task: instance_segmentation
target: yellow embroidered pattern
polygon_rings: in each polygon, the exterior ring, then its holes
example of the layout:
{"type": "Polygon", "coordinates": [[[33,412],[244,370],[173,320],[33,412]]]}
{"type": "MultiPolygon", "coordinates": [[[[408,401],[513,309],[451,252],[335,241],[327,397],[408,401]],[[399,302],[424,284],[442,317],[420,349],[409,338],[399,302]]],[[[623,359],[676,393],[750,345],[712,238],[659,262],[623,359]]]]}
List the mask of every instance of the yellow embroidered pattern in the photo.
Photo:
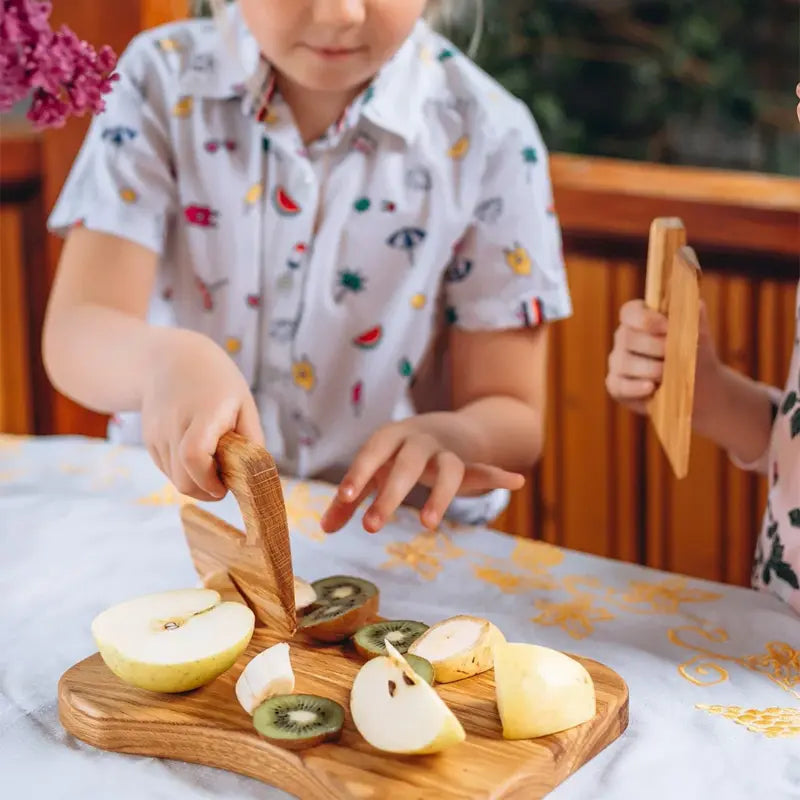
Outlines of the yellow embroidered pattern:
{"type": "Polygon", "coordinates": [[[609,600],[629,613],[673,615],[681,613],[683,604],[688,603],[709,602],[718,600],[723,596],[719,593],[711,592],[689,586],[687,579],[681,576],[673,576],[658,582],[630,581],[627,591],[608,589],[609,600]]]}
{"type": "Polygon", "coordinates": [[[283,486],[284,499],[286,510],[288,526],[292,533],[297,533],[315,542],[322,542],[327,540],[327,536],[320,526],[320,521],[324,512],[333,497],[333,492],[328,491],[322,494],[312,490],[312,486],[306,482],[291,483],[284,481],[283,486]]]}
{"type": "Polygon", "coordinates": [[[561,602],[539,599],[535,601],[534,605],[540,612],[538,616],[534,617],[531,621],[540,625],[560,627],[574,639],[578,640],[586,638],[594,632],[595,623],[613,620],[615,616],[605,608],[594,605],[594,599],[590,594],[582,593],[575,595],[572,600],[561,602]]]}
{"type": "Polygon", "coordinates": [[[751,732],[761,733],[769,738],[783,737],[787,738],[800,736],[800,709],[789,708],[771,707],[764,709],[744,709],[738,706],[728,706],[697,704],[695,708],[717,715],[721,715],[728,719],[746,727],[751,732]]]}
{"type": "Polygon", "coordinates": [[[386,552],[390,556],[389,560],[380,565],[381,569],[388,570],[400,568],[408,568],[412,570],[425,580],[432,580],[443,570],[443,561],[458,558],[464,555],[466,551],[456,546],[447,534],[424,531],[418,534],[408,542],[391,542],[386,545],[386,552]]]}
{"type": "Polygon", "coordinates": [[[167,483],[163,488],[147,496],[138,499],[136,503],[140,505],[155,506],[183,506],[187,504],[195,504],[195,500],[180,493],[171,483],[167,483]]]}

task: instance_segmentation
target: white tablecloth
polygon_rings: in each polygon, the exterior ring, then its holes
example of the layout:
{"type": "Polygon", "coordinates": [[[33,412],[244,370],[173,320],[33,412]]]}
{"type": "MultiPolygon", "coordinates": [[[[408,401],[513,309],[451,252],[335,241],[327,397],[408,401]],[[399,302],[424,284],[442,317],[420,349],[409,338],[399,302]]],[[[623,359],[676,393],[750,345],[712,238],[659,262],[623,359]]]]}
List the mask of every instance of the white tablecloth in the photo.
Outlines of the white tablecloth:
{"type": "MultiPolygon", "coordinates": [[[[697,581],[477,529],[446,529],[437,535],[425,534],[412,512],[403,511],[384,533],[370,537],[356,524],[326,539],[317,523],[332,489],[323,485],[287,481],[285,491],[296,573],[309,580],[339,572],[360,575],[381,585],[383,614],[432,622],[456,613],[482,614],[496,623],[510,640],[532,641],[600,660],[618,671],[630,685],[630,724],[627,733],[553,792],[554,800],[670,798],[800,798],[800,618],[774,598],[750,590],[697,581]]],[[[259,782],[209,768],[98,751],[65,734],[57,718],[56,685],[62,671],[94,651],[89,628],[92,618],[105,607],[138,594],[197,584],[178,518],[179,497],[142,451],[78,438],[24,439],[0,437],[0,796],[12,798],[218,799],[277,798],[287,796],[259,782]]],[[[237,506],[230,495],[212,511],[240,526],[237,506]]]]}

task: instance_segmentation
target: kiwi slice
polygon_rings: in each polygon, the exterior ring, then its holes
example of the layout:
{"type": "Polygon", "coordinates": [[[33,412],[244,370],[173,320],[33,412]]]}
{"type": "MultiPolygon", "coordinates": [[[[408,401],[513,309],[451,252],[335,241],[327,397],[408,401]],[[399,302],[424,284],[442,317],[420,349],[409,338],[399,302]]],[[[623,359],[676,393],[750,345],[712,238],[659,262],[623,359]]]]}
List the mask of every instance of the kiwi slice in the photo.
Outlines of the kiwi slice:
{"type": "Polygon", "coordinates": [[[253,722],[256,729],[269,742],[291,750],[298,750],[315,746],[324,742],[338,740],[341,734],[344,720],[344,710],[341,705],[329,699],[314,695],[304,694],[275,695],[257,707],[253,716],[253,722]]]}
{"type": "Polygon", "coordinates": [[[317,605],[326,605],[378,594],[378,588],[371,582],[351,576],[337,575],[315,581],[312,585],[317,597],[316,601],[317,605]]]}
{"type": "Polygon", "coordinates": [[[435,673],[433,665],[424,658],[409,654],[403,656],[417,675],[418,675],[427,683],[433,686],[435,673]]]}
{"type": "Polygon", "coordinates": [[[359,654],[366,659],[386,655],[384,642],[387,638],[400,654],[405,654],[412,643],[428,629],[427,625],[420,622],[408,620],[388,620],[368,625],[358,630],[353,638],[355,647],[359,654]]]}
{"type": "Polygon", "coordinates": [[[343,641],[374,618],[377,613],[379,597],[377,593],[369,595],[361,594],[336,601],[332,601],[320,606],[298,620],[299,628],[312,638],[322,642],[335,643],[343,641]]]}

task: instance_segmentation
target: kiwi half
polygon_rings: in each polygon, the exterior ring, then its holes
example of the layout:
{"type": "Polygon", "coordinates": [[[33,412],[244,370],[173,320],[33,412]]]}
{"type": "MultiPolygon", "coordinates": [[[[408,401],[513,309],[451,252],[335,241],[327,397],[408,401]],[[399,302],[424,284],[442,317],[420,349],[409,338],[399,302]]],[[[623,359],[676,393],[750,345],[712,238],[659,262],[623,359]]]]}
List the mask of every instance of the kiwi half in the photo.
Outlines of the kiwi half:
{"type": "Polygon", "coordinates": [[[378,588],[373,583],[356,577],[341,575],[336,575],[313,582],[312,587],[316,593],[316,605],[327,605],[342,601],[356,599],[362,596],[367,597],[378,594],[378,588]]]}
{"type": "Polygon", "coordinates": [[[433,665],[428,661],[422,657],[406,654],[404,657],[415,673],[421,677],[424,681],[430,685],[434,685],[434,679],[435,673],[433,665]]]}
{"type": "Polygon", "coordinates": [[[374,618],[378,610],[378,594],[368,595],[362,594],[355,597],[322,605],[304,616],[298,622],[298,627],[312,638],[322,642],[333,643],[344,641],[360,628],[374,618]]]}
{"type": "Polygon", "coordinates": [[[344,721],[344,708],[333,700],[313,695],[303,694],[275,695],[257,707],[253,716],[253,723],[258,733],[271,743],[292,750],[299,750],[315,746],[328,741],[335,741],[339,739],[344,721]]]}
{"type": "Polygon", "coordinates": [[[363,658],[368,659],[378,656],[383,656],[387,654],[384,642],[387,638],[400,654],[405,654],[412,643],[429,628],[425,623],[409,620],[388,620],[370,624],[361,628],[355,633],[353,640],[356,650],[363,658]]]}

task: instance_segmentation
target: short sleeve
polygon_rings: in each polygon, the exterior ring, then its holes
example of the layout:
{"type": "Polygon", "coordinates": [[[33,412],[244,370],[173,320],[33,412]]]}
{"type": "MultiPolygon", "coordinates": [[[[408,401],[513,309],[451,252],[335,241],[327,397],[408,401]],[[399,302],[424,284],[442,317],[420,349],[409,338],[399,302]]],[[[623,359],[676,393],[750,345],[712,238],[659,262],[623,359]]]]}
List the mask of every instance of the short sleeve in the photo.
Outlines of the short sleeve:
{"type": "Polygon", "coordinates": [[[554,207],[547,152],[537,126],[525,106],[517,102],[504,132],[494,135],[494,143],[487,151],[478,200],[471,226],[457,248],[444,276],[448,318],[452,324],[471,330],[534,327],[544,322],[570,317],[572,309],[563,259],[561,233],[554,207]]]}
{"type": "Polygon", "coordinates": [[[119,76],[106,100],[106,109],[94,117],[81,149],[48,221],[48,229],[62,236],[75,225],[129,239],[162,255],[168,221],[176,202],[177,193],[173,173],[169,128],[168,78],[152,41],[142,36],[133,40],[120,59],[117,68],[119,76]]]}

